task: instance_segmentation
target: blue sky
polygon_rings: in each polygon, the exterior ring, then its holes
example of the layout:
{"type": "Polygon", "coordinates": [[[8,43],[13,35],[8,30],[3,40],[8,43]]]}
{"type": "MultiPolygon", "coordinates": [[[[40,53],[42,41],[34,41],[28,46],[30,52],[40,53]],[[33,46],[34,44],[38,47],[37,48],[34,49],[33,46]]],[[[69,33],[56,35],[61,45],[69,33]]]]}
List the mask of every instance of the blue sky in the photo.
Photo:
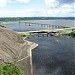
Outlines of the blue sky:
{"type": "Polygon", "coordinates": [[[74,0],[0,0],[0,17],[73,17],[74,16],[75,18],[74,12],[75,14],[74,9],[75,5],[74,0]]]}

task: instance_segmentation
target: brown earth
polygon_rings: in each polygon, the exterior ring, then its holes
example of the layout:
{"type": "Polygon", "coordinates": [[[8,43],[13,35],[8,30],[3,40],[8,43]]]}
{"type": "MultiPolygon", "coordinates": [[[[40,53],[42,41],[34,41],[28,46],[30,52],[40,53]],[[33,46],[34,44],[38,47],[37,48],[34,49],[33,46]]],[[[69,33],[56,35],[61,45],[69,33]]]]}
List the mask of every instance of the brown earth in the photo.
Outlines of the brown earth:
{"type": "Polygon", "coordinates": [[[25,43],[24,42],[19,35],[15,32],[5,28],[0,27],[0,59],[3,59],[5,61],[11,61],[15,58],[16,58],[18,54],[21,49],[21,44],[25,43]]]}
{"type": "Polygon", "coordinates": [[[14,31],[10,30],[9,29],[0,27],[0,63],[9,62],[16,60],[17,60],[20,65],[21,66],[24,71],[25,69],[25,73],[27,73],[24,75],[31,75],[31,69],[32,63],[31,60],[32,62],[31,55],[32,57],[31,50],[37,46],[37,44],[31,42],[25,41],[27,40],[24,41],[18,33],[14,31]],[[24,58],[27,57],[28,56],[28,58],[24,58]]]}

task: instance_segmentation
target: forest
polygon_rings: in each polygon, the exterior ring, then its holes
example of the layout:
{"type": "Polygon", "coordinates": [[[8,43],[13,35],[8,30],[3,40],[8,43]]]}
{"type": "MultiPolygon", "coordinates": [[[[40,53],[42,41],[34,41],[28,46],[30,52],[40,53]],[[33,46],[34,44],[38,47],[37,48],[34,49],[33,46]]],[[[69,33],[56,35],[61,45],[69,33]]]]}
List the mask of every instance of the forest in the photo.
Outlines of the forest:
{"type": "Polygon", "coordinates": [[[5,21],[6,22],[10,21],[14,21],[27,20],[63,20],[61,19],[70,20],[75,20],[75,17],[2,17],[1,19],[0,17],[0,21],[5,21]]]}

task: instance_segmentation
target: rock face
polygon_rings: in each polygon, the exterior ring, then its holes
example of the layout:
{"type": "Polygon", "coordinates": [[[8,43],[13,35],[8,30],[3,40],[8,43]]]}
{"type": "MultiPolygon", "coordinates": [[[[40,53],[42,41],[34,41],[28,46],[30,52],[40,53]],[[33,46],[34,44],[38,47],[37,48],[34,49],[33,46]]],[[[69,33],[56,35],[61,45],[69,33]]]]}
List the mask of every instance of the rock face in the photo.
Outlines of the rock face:
{"type": "Polygon", "coordinates": [[[11,62],[15,60],[19,63],[17,64],[20,64],[21,68],[24,70],[25,74],[26,75],[32,75],[32,57],[31,50],[39,45],[36,44],[31,42],[25,41],[27,40],[24,41],[18,33],[14,31],[4,28],[0,27],[0,63],[9,62],[11,62]]]}

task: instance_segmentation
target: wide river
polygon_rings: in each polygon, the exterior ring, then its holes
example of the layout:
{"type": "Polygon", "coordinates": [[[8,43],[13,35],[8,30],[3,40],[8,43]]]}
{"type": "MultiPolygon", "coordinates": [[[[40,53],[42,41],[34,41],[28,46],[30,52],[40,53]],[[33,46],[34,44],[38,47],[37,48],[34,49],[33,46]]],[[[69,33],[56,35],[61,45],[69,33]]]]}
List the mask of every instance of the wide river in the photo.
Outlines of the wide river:
{"type": "MultiPolygon", "coordinates": [[[[33,65],[33,69],[34,75],[75,75],[75,53],[74,55],[75,51],[75,39],[71,38],[69,38],[62,36],[57,36],[41,37],[36,36],[26,39],[33,42],[34,42],[40,45],[32,51],[32,57],[33,65]]],[[[13,30],[20,31],[29,31],[38,30],[49,29],[49,26],[42,27],[37,25],[31,25],[31,26],[24,24],[26,23],[20,23],[19,25],[19,22],[8,22],[3,24],[5,25],[5,26],[13,30]]],[[[74,20],[35,20],[31,21],[28,21],[34,23],[49,24],[53,25],[66,26],[72,26],[73,28],[74,24],[75,21],[74,20]]]]}
{"type": "Polygon", "coordinates": [[[40,30],[49,29],[50,26],[48,26],[51,25],[64,26],[69,26],[73,27],[74,25],[75,20],[31,20],[29,21],[21,21],[21,23],[17,22],[19,21],[15,22],[8,22],[6,23],[5,21],[4,26],[5,26],[13,30],[18,31],[22,31],[20,32],[25,31],[33,31],[40,30]],[[28,24],[22,23],[24,22],[28,22],[35,23],[46,24],[50,24],[45,26],[43,25],[44,26],[38,25],[32,24],[30,27],[28,24]]]}
{"type": "Polygon", "coordinates": [[[26,39],[32,42],[38,43],[40,45],[32,51],[33,66],[33,69],[34,75],[75,75],[75,53],[74,55],[75,51],[75,39],[69,38],[62,36],[56,36],[42,37],[35,36],[29,39],[26,39]]]}

